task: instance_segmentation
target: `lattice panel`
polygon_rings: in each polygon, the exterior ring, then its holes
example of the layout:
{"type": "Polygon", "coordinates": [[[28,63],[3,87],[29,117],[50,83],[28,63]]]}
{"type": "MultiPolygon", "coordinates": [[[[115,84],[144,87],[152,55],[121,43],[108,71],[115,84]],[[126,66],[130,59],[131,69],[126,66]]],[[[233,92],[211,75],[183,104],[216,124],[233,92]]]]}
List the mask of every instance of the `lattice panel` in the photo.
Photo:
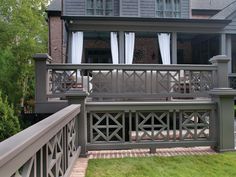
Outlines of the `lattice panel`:
{"type": "Polygon", "coordinates": [[[75,143],[76,139],[76,127],[75,123],[76,125],[76,120],[74,119],[69,123],[67,125],[67,131],[68,141],[67,148],[68,152],[68,156],[69,162],[76,152],[77,148],[75,143]]]}
{"type": "Polygon", "coordinates": [[[189,84],[189,88],[190,92],[194,93],[195,92],[205,92],[210,90],[213,89],[213,76],[212,72],[208,71],[185,71],[186,82],[189,84]]]}
{"type": "Polygon", "coordinates": [[[47,158],[48,166],[48,177],[54,177],[63,176],[64,172],[63,171],[62,163],[63,147],[63,138],[62,140],[63,135],[63,131],[62,130],[48,142],[46,148],[47,146],[47,154],[48,160],[47,158]]]}
{"type": "Polygon", "coordinates": [[[124,142],[125,140],[125,132],[124,134],[125,126],[125,116],[124,118],[125,114],[123,112],[113,113],[105,112],[107,113],[95,113],[91,112],[90,115],[90,139],[91,143],[110,142],[124,142]]]}
{"type": "Polygon", "coordinates": [[[157,86],[156,84],[157,89],[157,93],[165,93],[176,92],[180,92],[180,71],[157,71],[156,79],[157,81],[157,86]]]}
{"type": "Polygon", "coordinates": [[[236,89],[236,77],[230,76],[229,79],[230,87],[234,89],[236,89]]]}
{"type": "Polygon", "coordinates": [[[52,73],[52,82],[51,80],[52,86],[52,92],[55,93],[63,93],[72,89],[77,89],[75,88],[81,87],[79,83],[77,83],[77,70],[53,70],[52,73]]]}
{"type": "Polygon", "coordinates": [[[164,111],[162,112],[137,112],[136,115],[136,140],[139,141],[137,142],[146,140],[157,141],[164,141],[168,140],[169,136],[169,113],[168,111],[164,111]]]}
{"type": "Polygon", "coordinates": [[[29,160],[18,170],[10,177],[30,177],[34,176],[36,177],[36,155],[34,156],[29,160]]]}
{"type": "Polygon", "coordinates": [[[208,139],[209,137],[209,128],[211,113],[210,111],[205,110],[203,111],[181,111],[180,114],[180,139],[183,140],[189,140],[208,139]]]}
{"type": "Polygon", "coordinates": [[[122,79],[123,88],[122,89],[124,93],[145,93],[146,91],[146,71],[125,71],[124,69],[122,79]]]}
{"type": "Polygon", "coordinates": [[[89,82],[92,86],[89,91],[89,93],[108,93],[106,92],[110,93],[112,90],[112,82],[113,84],[112,78],[113,80],[112,75],[112,71],[108,71],[104,70],[100,71],[100,70],[98,71],[93,71],[92,74],[92,78],[89,82]]]}

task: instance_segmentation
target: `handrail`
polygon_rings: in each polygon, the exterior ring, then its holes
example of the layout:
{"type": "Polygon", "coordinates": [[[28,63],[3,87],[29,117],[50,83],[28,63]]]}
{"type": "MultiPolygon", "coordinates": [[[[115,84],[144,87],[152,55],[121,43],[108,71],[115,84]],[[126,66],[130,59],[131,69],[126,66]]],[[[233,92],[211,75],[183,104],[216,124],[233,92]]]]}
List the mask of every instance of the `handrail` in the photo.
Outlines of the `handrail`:
{"type": "Polygon", "coordinates": [[[8,139],[0,143],[0,176],[10,176],[14,173],[36,153],[53,137],[80,113],[80,105],[71,105],[56,113],[52,115],[38,123],[28,128],[8,139]]]}
{"type": "Polygon", "coordinates": [[[202,71],[217,70],[217,66],[213,65],[193,65],[183,64],[169,65],[155,64],[149,65],[151,64],[134,64],[130,65],[126,64],[78,64],[47,64],[47,69],[58,69],[56,70],[65,69],[71,70],[76,69],[89,69],[93,70],[98,69],[98,70],[102,69],[107,70],[121,69],[128,70],[130,69],[135,70],[162,70],[160,71],[167,70],[191,70],[202,71]]]}

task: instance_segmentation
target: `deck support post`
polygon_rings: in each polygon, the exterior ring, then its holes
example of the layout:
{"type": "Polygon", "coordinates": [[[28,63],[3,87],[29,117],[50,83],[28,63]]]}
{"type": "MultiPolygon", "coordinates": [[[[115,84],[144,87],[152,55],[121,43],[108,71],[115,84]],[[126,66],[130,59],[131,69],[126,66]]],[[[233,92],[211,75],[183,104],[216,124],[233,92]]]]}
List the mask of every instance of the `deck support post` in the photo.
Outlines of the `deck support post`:
{"type": "Polygon", "coordinates": [[[217,55],[219,56],[214,56],[214,57],[210,59],[210,61],[212,64],[217,66],[217,74],[215,78],[217,78],[216,84],[217,82],[216,88],[227,88],[229,87],[228,74],[228,62],[231,60],[225,55],[217,55]]]}
{"type": "Polygon", "coordinates": [[[217,151],[221,152],[230,151],[234,150],[234,102],[234,96],[236,95],[236,91],[230,88],[229,89],[228,72],[228,63],[230,59],[224,55],[220,55],[212,58],[210,61],[212,64],[217,66],[217,76],[216,74],[217,82],[217,87],[210,91],[210,95],[211,95],[213,100],[216,102],[217,106],[215,116],[216,114],[215,120],[216,118],[215,126],[217,127],[214,127],[215,130],[214,133],[217,134],[212,137],[216,137],[217,144],[216,147],[214,147],[217,151]]]}
{"type": "Polygon", "coordinates": [[[233,151],[235,146],[234,141],[234,96],[236,95],[236,91],[230,88],[217,88],[212,90],[210,94],[211,94],[213,99],[216,103],[217,104],[215,117],[216,125],[215,129],[217,145],[218,146],[214,147],[216,150],[220,152],[233,151]]]}
{"type": "Polygon", "coordinates": [[[88,96],[87,92],[81,91],[82,92],[71,93],[67,93],[66,96],[69,105],[74,104],[80,104],[80,113],[78,116],[78,146],[82,147],[81,148],[81,151],[80,156],[83,157],[87,157],[87,147],[86,149],[87,141],[87,114],[85,109],[85,105],[86,97],[88,96]]]}
{"type": "MultiPolygon", "coordinates": [[[[52,58],[47,54],[42,54],[38,53],[33,56],[33,58],[35,62],[35,98],[36,104],[41,104],[47,102],[48,82],[48,76],[47,67],[46,65],[52,61],[52,58]]],[[[36,112],[38,111],[36,110],[35,110],[36,112]]]]}

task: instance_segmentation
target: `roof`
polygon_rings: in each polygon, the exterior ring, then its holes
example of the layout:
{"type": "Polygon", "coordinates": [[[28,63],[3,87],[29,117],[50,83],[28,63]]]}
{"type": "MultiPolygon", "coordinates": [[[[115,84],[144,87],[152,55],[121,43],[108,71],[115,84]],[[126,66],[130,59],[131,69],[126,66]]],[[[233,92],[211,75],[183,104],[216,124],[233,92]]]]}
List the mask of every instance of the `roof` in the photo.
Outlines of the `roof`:
{"type": "Polygon", "coordinates": [[[47,6],[47,10],[45,11],[50,12],[51,10],[51,12],[55,11],[53,12],[60,12],[62,9],[61,0],[52,0],[48,7],[47,6]]]}
{"type": "Polygon", "coordinates": [[[233,2],[218,13],[212,17],[210,18],[215,19],[226,19],[232,14],[236,11],[236,1],[233,2]]]}
{"type": "Polygon", "coordinates": [[[210,10],[221,10],[228,6],[230,4],[236,0],[190,0],[191,2],[191,8],[193,9],[210,10]]]}

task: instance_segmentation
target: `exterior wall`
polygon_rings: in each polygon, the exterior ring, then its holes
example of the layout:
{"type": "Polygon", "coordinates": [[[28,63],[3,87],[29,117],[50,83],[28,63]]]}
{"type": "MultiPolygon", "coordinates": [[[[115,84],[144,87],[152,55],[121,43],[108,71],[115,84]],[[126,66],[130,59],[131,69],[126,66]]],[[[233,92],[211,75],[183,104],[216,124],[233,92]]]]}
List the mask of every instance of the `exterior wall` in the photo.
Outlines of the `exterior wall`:
{"type": "Polygon", "coordinates": [[[63,45],[63,22],[60,18],[59,16],[50,16],[49,19],[49,53],[50,55],[53,59],[52,63],[63,63],[65,60],[65,47],[67,47],[63,45]]]}
{"type": "Polygon", "coordinates": [[[84,0],[64,0],[64,4],[63,8],[64,6],[63,10],[64,15],[69,16],[78,16],[85,15],[86,13],[86,1],[84,0]]]}
{"type": "Polygon", "coordinates": [[[139,0],[121,0],[121,16],[135,16],[135,17],[139,16],[139,0]]]}
{"type": "Polygon", "coordinates": [[[140,7],[141,7],[140,11],[140,15],[143,17],[155,17],[155,0],[140,0],[140,7]]]}
{"type": "MultiPolygon", "coordinates": [[[[114,0],[114,16],[119,16],[140,17],[148,17],[152,18],[156,17],[156,11],[155,13],[156,7],[156,0],[114,0]]],[[[84,0],[66,0],[64,1],[64,5],[63,14],[66,16],[81,16],[86,15],[86,1],[84,0]]],[[[181,0],[181,18],[189,18],[190,16],[190,0],[181,0]]]]}
{"type": "Polygon", "coordinates": [[[181,0],[181,18],[190,18],[190,0],[181,0]]]}

